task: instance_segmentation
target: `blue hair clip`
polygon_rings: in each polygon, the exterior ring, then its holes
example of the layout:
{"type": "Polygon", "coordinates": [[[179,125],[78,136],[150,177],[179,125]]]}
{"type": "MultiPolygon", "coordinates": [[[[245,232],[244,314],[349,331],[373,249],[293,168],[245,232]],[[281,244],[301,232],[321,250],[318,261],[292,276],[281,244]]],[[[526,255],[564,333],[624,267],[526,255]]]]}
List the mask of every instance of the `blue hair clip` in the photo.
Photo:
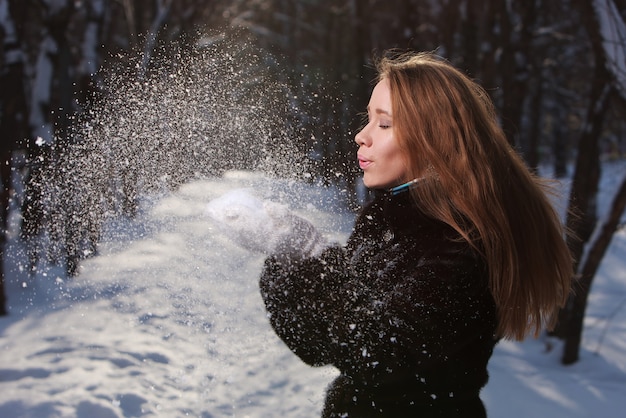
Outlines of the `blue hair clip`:
{"type": "Polygon", "coordinates": [[[417,178],[410,181],[395,187],[388,189],[388,192],[393,196],[406,191],[410,189],[413,185],[417,184],[423,178],[417,178]]]}

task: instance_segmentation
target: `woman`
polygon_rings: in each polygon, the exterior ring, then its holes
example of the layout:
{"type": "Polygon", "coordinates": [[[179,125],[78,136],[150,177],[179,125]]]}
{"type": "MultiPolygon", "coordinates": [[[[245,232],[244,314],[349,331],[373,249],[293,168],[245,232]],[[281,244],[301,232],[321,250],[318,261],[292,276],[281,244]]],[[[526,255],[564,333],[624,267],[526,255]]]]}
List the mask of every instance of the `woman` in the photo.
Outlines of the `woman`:
{"type": "Polygon", "coordinates": [[[487,381],[487,362],[499,337],[521,340],[529,333],[554,324],[555,314],[567,298],[573,268],[558,216],[546,198],[544,186],[531,174],[508,143],[497,122],[494,108],[485,91],[447,62],[424,52],[380,61],[379,78],[368,107],[368,124],[355,136],[365,186],[377,191],[373,202],[362,210],[346,248],[331,247],[314,258],[273,256],[267,259],[260,287],[275,331],[300,358],[311,365],[333,364],[342,372],[328,390],[323,417],[411,416],[416,417],[483,417],[487,415],[478,394],[487,381]]]}
{"type": "Polygon", "coordinates": [[[522,339],[530,332],[538,333],[544,325],[553,326],[557,310],[565,301],[569,292],[572,264],[559,219],[545,195],[545,187],[528,170],[506,141],[486,92],[444,60],[423,52],[380,61],[379,78],[368,105],[368,123],[356,136],[358,159],[365,185],[375,191],[374,200],[361,211],[346,247],[332,246],[320,251],[318,235],[300,219],[296,244],[287,238],[267,260],[259,283],[272,326],[279,337],[308,365],[334,365],[341,373],[328,390],[322,417],[486,417],[479,393],[488,380],[487,363],[499,338],[522,339]],[[305,255],[294,249],[306,247],[305,255]]]}

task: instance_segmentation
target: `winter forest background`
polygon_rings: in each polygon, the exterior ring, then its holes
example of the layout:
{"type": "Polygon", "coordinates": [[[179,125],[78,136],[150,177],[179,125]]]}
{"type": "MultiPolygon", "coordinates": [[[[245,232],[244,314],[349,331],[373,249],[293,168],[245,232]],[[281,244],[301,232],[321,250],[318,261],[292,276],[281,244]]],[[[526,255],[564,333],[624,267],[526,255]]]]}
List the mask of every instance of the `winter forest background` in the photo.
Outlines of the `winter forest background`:
{"type": "MultiPolygon", "coordinates": [[[[273,179],[338,190],[334,204],[353,214],[365,197],[354,161],[355,146],[352,139],[359,126],[372,87],[374,57],[390,49],[436,50],[487,88],[497,106],[503,128],[530,167],[564,182],[565,198],[561,204],[566,225],[579,237],[569,243],[577,264],[577,290],[560,316],[559,326],[550,337],[563,341],[558,359],[564,366],[578,362],[590,291],[612,242],[622,233],[626,191],[626,178],[621,170],[612,170],[611,188],[601,197],[601,180],[607,168],[621,165],[626,153],[626,0],[393,0],[341,1],[289,0],[0,0],[0,95],[1,261],[0,312],[9,317],[18,314],[7,299],[10,276],[22,283],[45,279],[41,271],[56,265],[69,280],[80,280],[81,266],[100,253],[103,239],[111,240],[111,226],[140,217],[145,198],[183,192],[195,182],[210,182],[243,170],[263,173],[273,179]],[[11,244],[11,219],[16,219],[18,245],[11,244]]],[[[616,291],[623,296],[617,307],[624,306],[624,287],[616,291]]]]}

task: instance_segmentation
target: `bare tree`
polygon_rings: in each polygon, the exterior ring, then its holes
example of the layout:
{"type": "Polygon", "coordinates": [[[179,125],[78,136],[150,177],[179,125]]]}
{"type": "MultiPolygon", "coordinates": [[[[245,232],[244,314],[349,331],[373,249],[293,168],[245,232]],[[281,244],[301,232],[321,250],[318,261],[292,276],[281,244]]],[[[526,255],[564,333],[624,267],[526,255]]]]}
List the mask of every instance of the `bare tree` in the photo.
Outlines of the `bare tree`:
{"type": "MultiPolygon", "coordinates": [[[[25,62],[25,54],[22,47],[22,43],[17,32],[13,12],[17,2],[12,3],[8,0],[0,0],[0,43],[2,47],[0,54],[0,176],[2,183],[0,194],[0,266],[4,263],[7,227],[7,220],[9,213],[9,202],[11,190],[11,180],[13,165],[12,155],[15,150],[23,147],[22,141],[26,137],[28,113],[25,95],[25,76],[24,72],[25,62]]],[[[4,280],[4,270],[0,268],[0,315],[6,314],[6,302],[4,280]]]]}
{"type": "Polygon", "coordinates": [[[595,68],[587,113],[579,143],[577,161],[569,203],[571,215],[567,218],[567,227],[576,234],[576,238],[570,239],[569,244],[576,262],[577,286],[561,316],[561,332],[565,340],[562,362],[567,365],[578,361],[580,344],[583,328],[583,321],[588,297],[594,277],[605,253],[617,228],[626,204],[626,177],[622,182],[605,219],[599,221],[597,211],[597,194],[600,175],[600,166],[599,141],[608,107],[611,103],[611,99],[626,100],[626,25],[613,0],[596,0],[592,2],[578,0],[577,5],[583,17],[586,30],[590,38],[595,62],[595,68]]]}

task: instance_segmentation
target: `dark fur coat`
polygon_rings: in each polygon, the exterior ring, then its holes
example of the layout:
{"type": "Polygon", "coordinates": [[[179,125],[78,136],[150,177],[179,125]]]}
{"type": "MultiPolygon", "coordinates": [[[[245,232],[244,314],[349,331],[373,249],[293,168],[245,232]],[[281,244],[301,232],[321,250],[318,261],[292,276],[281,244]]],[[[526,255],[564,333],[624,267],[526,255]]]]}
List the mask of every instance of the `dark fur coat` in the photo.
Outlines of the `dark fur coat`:
{"type": "Polygon", "coordinates": [[[274,256],[267,259],[260,282],[261,292],[274,330],[296,355],[310,365],[334,365],[341,373],[328,389],[322,417],[485,417],[485,411],[478,393],[488,380],[487,365],[495,344],[496,308],[487,284],[487,272],[483,262],[450,227],[426,217],[413,205],[409,192],[395,196],[380,194],[361,213],[345,248],[331,247],[315,258],[296,260],[274,256]]]}

